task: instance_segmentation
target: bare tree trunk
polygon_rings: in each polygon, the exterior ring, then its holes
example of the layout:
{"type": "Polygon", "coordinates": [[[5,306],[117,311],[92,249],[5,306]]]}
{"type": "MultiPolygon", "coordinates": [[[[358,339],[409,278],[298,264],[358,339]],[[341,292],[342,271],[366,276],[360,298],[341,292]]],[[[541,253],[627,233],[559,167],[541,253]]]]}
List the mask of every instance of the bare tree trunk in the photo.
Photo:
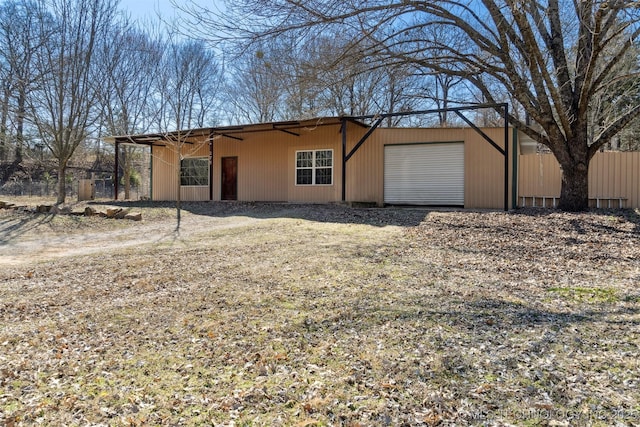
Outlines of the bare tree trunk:
{"type": "MultiPolygon", "coordinates": [[[[573,148],[570,152],[559,153],[554,153],[559,160],[562,171],[562,181],[559,208],[564,211],[576,212],[583,211],[588,209],[588,172],[590,160],[587,145],[572,141],[567,141],[567,145],[573,148]]],[[[586,138],[586,125],[581,130],[577,128],[575,138],[586,138]]]]}
{"type": "Polygon", "coordinates": [[[0,161],[4,161],[7,160],[7,151],[8,153],[7,144],[7,130],[8,132],[7,126],[9,107],[9,93],[5,89],[2,104],[2,111],[0,121],[0,161]]]}
{"type": "Polygon", "coordinates": [[[16,150],[15,154],[16,162],[19,163],[21,162],[23,157],[24,133],[24,124],[26,112],[26,106],[25,108],[26,98],[26,94],[24,88],[20,88],[18,99],[18,103],[16,135],[16,150]]]}
{"type": "Polygon", "coordinates": [[[130,200],[131,180],[131,167],[127,147],[125,146],[121,153],[122,162],[123,166],[123,177],[125,193],[124,198],[126,200],[130,200]]]}
{"type": "Polygon", "coordinates": [[[564,211],[575,212],[583,211],[588,209],[588,167],[581,165],[575,165],[573,168],[563,167],[562,183],[561,190],[561,196],[559,204],[559,208],[564,211]]]}
{"type": "Polygon", "coordinates": [[[66,196],[66,162],[61,161],[58,166],[58,185],[57,204],[61,204],[65,202],[66,196]]]}

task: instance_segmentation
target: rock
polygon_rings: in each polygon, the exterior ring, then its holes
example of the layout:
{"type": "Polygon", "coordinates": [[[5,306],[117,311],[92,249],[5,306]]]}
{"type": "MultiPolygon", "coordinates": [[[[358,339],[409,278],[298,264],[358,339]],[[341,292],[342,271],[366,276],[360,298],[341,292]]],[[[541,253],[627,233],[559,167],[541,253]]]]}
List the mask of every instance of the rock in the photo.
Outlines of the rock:
{"type": "Polygon", "coordinates": [[[130,213],[125,216],[125,219],[136,221],[141,221],[142,219],[142,214],[140,213],[130,213]]]}
{"type": "Polygon", "coordinates": [[[111,219],[115,218],[118,213],[122,212],[122,209],[120,208],[108,208],[106,211],[106,217],[111,219]]]}
{"type": "Polygon", "coordinates": [[[84,211],[84,216],[90,217],[96,215],[96,211],[94,208],[87,206],[84,211]]]}

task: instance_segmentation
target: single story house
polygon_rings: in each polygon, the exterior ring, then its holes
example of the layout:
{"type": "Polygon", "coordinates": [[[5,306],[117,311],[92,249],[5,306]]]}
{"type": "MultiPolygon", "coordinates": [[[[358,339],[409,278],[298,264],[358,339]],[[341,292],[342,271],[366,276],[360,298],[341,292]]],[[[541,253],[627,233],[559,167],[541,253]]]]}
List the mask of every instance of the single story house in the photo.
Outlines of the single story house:
{"type": "Polygon", "coordinates": [[[143,144],[151,147],[151,200],[177,200],[178,190],[182,201],[230,200],[319,203],[338,202],[363,202],[382,206],[388,204],[405,205],[456,206],[467,208],[507,209],[516,206],[517,133],[508,127],[494,128],[461,127],[457,128],[397,128],[379,127],[383,119],[371,115],[365,120],[361,117],[325,117],[306,120],[205,128],[153,134],[117,136],[106,139],[118,147],[122,144],[143,144]]]}

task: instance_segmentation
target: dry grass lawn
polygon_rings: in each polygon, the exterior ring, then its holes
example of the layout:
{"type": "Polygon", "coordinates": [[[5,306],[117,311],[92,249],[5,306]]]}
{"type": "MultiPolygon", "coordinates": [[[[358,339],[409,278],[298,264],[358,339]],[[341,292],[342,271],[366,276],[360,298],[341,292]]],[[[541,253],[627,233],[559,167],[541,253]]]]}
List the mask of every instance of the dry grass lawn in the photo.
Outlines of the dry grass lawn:
{"type": "Polygon", "coordinates": [[[620,425],[640,425],[640,214],[631,210],[569,214],[552,211],[482,212],[432,211],[420,209],[352,209],[344,207],[230,203],[187,203],[178,233],[172,207],[151,204],[126,206],[144,214],[142,223],[0,210],[0,425],[98,426],[177,425],[251,426],[620,425]]]}

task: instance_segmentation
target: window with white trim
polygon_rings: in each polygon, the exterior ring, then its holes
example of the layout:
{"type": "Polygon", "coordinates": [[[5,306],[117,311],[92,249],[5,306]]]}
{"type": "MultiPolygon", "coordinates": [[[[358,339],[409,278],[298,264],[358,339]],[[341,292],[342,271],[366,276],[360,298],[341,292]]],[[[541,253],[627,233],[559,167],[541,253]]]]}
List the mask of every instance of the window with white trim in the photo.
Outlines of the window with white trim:
{"type": "Polygon", "coordinates": [[[296,185],[333,185],[333,150],[306,150],[304,151],[296,151],[296,185]]]}
{"type": "Polygon", "coordinates": [[[181,168],[180,181],[181,186],[209,186],[209,157],[194,157],[192,158],[185,158],[181,160],[181,168]]]}

